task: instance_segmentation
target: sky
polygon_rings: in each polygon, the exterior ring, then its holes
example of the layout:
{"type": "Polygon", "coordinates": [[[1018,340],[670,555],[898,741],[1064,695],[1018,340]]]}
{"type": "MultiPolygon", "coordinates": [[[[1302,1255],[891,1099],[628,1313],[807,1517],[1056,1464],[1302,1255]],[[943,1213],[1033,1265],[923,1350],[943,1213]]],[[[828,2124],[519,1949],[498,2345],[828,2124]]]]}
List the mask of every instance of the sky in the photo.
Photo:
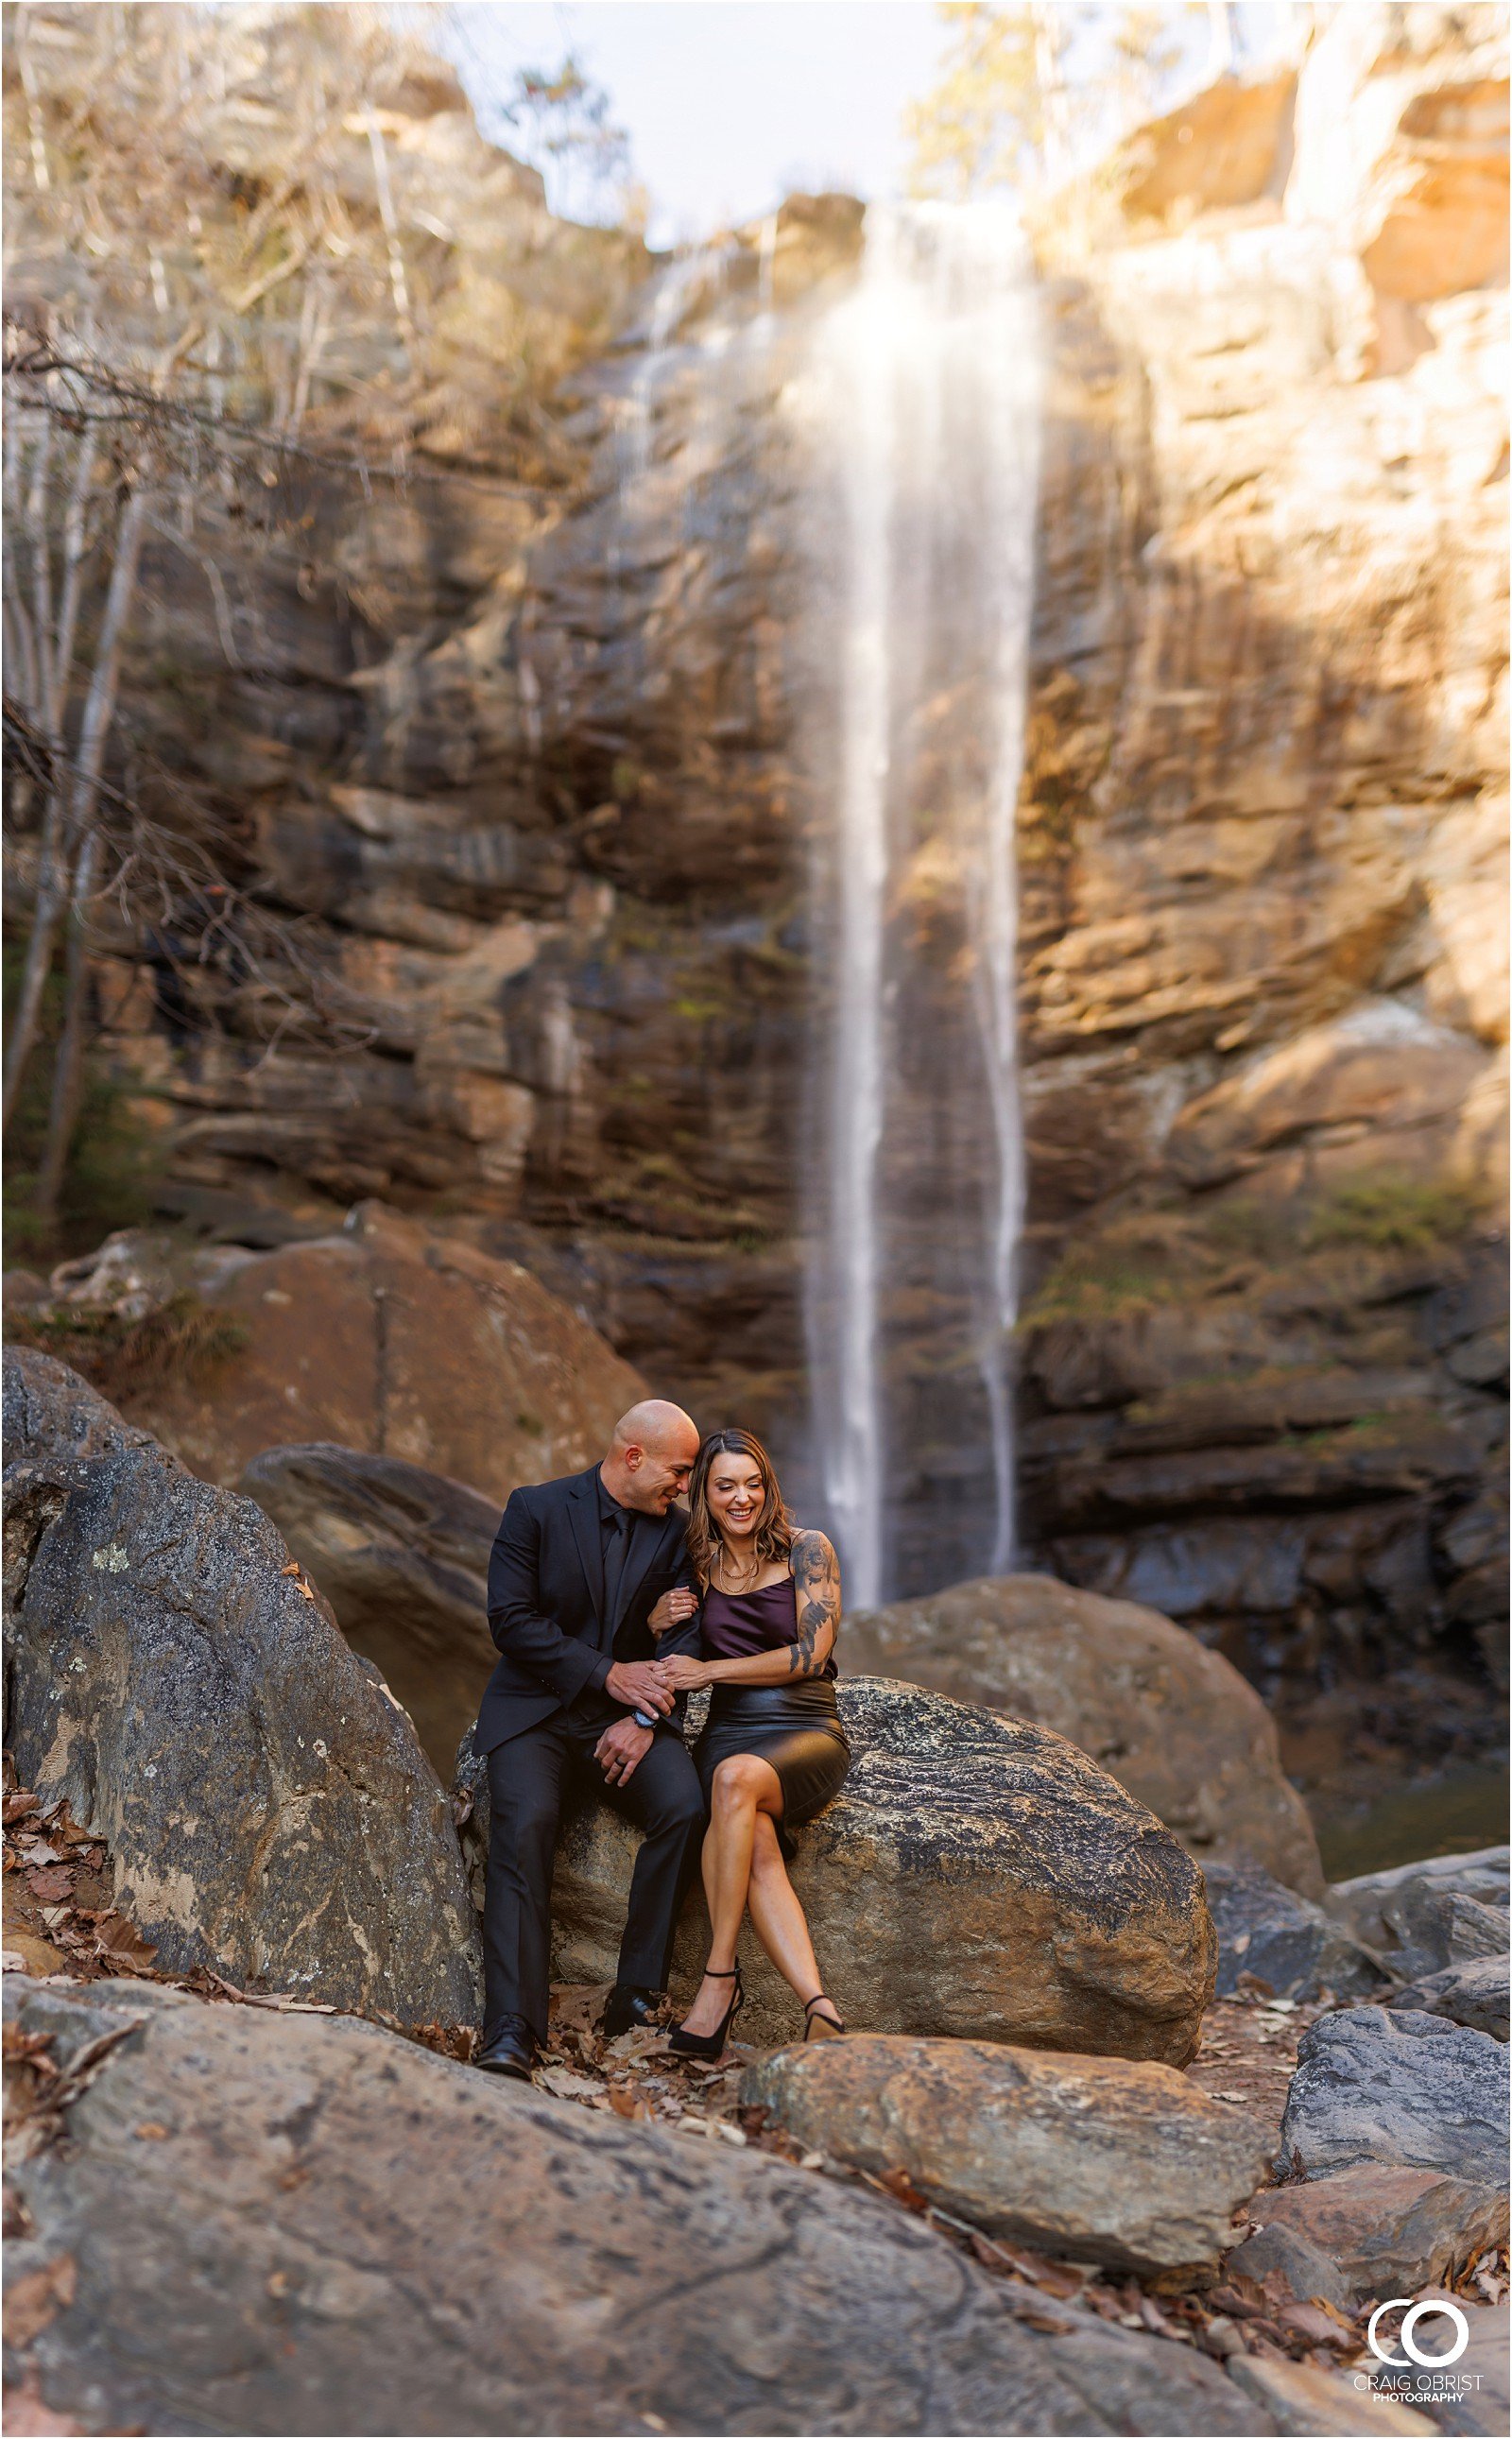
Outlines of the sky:
{"type": "MultiPolygon", "coordinates": [[[[465,0],[450,11],[449,48],[487,125],[489,98],[507,92],[521,66],[555,67],[569,48],[611,98],[614,119],[630,133],[633,170],[651,194],[649,240],[665,247],[763,216],[790,191],[838,188],[869,199],[901,187],[909,151],[901,125],[905,106],[932,84],[946,37],[931,0],[465,0]]],[[[493,123],[488,131],[507,145],[508,131],[493,123]]],[[[574,209],[573,198],[557,194],[557,207],[574,209]]]]}

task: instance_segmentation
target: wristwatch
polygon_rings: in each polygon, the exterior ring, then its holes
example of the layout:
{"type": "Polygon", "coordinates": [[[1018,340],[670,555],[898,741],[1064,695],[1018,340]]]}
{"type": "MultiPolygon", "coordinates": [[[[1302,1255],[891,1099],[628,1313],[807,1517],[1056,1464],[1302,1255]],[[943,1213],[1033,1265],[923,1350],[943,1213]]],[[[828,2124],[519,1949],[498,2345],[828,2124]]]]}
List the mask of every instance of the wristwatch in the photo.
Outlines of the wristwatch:
{"type": "Polygon", "coordinates": [[[657,1723],[656,1716],[637,1707],[632,1711],[631,1716],[635,1723],[646,1729],[653,1729],[657,1723]]]}

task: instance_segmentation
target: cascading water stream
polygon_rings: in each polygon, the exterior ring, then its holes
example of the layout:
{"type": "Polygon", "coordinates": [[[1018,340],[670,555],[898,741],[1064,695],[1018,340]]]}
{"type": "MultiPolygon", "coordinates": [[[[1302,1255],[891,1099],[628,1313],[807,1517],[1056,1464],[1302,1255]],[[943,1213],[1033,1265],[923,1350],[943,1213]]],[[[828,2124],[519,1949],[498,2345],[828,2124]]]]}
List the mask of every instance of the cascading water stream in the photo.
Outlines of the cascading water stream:
{"type": "MultiPolygon", "coordinates": [[[[915,1540],[929,1539],[930,1481],[937,1476],[956,1508],[939,1542],[997,1572],[1012,1561],[1014,1469],[1011,1361],[1024,1175],[1016,1026],[1017,907],[1015,822],[1023,754],[1040,428],[1039,323],[1028,254],[1014,215],[1000,206],[924,206],[870,212],[861,279],[819,322],[813,356],[814,778],[833,819],[822,823],[815,907],[823,970],[820,1215],[810,1233],[809,1316],[822,1485],[853,1606],[886,1598],[899,1569],[896,1515],[916,1477],[915,1540]],[[973,1473],[970,1443],[989,1452],[973,1473]]],[[[929,1552],[916,1548],[901,1572],[929,1576],[929,1552]]]]}

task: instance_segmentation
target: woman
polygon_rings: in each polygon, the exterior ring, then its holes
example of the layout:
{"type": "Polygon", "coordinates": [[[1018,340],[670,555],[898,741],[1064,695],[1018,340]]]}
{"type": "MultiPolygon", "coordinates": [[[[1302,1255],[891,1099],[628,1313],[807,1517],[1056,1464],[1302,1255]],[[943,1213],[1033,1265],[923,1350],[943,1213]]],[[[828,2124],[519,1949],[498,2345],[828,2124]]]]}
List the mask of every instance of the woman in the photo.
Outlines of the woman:
{"type": "MultiPolygon", "coordinates": [[[[845,1778],[850,1755],[835,1700],[833,1652],[841,1608],[839,1570],[832,1546],[823,1532],[795,1529],[764,1448],[749,1432],[734,1429],[713,1434],[703,1443],[690,1484],[687,1544],[702,1588],[702,1658],[668,1657],[675,1689],[713,1688],[709,1718],[693,1752],[711,1811],[702,1860],[712,1937],[703,1981],[685,2021],[670,2037],[674,2052],[713,2059],[720,2055],[744,1995],[735,1948],[745,1911],[765,1950],[805,2006],[806,2038],[832,2038],[846,2029],[822,1986],[806,1918],[787,1874],[788,1832],[832,1798],[845,1778]]],[[[692,1591],[667,1593],[649,1621],[658,1635],[686,1620],[701,1605],[692,1591]]]]}

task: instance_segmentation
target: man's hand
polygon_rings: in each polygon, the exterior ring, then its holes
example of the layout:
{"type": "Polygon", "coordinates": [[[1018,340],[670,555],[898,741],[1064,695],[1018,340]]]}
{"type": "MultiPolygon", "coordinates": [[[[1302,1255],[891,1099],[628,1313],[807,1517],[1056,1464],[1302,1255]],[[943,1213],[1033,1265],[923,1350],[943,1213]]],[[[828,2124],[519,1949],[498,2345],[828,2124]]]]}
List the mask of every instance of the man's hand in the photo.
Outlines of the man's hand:
{"type": "Polygon", "coordinates": [[[688,1587],[675,1586],[663,1594],[649,1615],[648,1624],[653,1635],[659,1636],[680,1626],[696,1613],[701,1604],[698,1594],[688,1587]]]}
{"type": "Polygon", "coordinates": [[[673,1700],[669,1678],[670,1664],[654,1661],[614,1663],[604,1682],[604,1690],[610,1699],[631,1709],[640,1708],[665,1715],[672,1711],[673,1700]]]}
{"type": "Polygon", "coordinates": [[[653,1741],[654,1731],[638,1725],[634,1720],[627,1718],[615,1722],[604,1731],[595,1749],[595,1756],[600,1764],[607,1784],[622,1786],[627,1783],[653,1741]]]}

